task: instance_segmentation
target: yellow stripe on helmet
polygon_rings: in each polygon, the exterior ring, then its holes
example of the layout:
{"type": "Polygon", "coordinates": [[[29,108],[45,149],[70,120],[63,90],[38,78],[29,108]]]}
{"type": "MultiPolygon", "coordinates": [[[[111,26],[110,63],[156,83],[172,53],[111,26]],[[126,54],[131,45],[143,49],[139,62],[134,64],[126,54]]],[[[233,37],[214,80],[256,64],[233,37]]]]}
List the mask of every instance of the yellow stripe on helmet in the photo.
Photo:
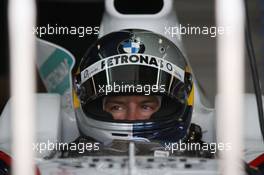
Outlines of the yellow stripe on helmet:
{"type": "Polygon", "coordinates": [[[190,93],[187,101],[189,106],[193,106],[194,102],[194,86],[192,83],[192,89],[190,93]]]}
{"type": "Polygon", "coordinates": [[[73,89],[73,101],[74,109],[76,109],[80,107],[80,102],[78,98],[77,94],[73,89]]]}
{"type": "MultiPolygon", "coordinates": [[[[192,82],[192,89],[190,93],[187,101],[189,106],[193,106],[194,102],[194,85],[192,82]]],[[[190,67],[188,66],[186,66],[185,69],[186,72],[192,74],[192,71],[190,67]]]]}

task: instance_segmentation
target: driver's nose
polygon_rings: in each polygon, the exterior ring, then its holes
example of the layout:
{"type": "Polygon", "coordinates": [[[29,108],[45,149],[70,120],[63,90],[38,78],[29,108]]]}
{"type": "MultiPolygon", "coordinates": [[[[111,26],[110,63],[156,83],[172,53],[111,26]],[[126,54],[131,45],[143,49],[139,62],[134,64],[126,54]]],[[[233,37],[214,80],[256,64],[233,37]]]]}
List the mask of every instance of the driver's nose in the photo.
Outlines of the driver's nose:
{"type": "Polygon", "coordinates": [[[140,113],[141,115],[140,110],[136,105],[132,104],[130,104],[126,114],[126,120],[138,120],[136,119],[140,118],[140,113]]]}

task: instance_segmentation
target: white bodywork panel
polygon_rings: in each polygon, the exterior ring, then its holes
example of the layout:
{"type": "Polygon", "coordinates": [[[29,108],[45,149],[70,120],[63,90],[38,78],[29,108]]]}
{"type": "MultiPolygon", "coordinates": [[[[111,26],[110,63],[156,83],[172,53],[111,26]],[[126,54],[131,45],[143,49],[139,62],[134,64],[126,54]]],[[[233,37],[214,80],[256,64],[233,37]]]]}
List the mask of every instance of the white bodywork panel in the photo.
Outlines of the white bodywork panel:
{"type": "MultiPolygon", "coordinates": [[[[61,97],[57,94],[36,94],[36,113],[35,124],[36,122],[35,129],[35,135],[37,143],[47,143],[48,141],[56,143],[61,141],[61,128],[62,123],[61,112],[61,97]]],[[[11,113],[10,115],[11,109],[11,98],[6,105],[1,115],[0,120],[0,149],[8,153],[11,153],[11,113]]],[[[45,151],[41,154],[37,152],[37,157],[42,157],[46,156],[49,152],[45,151]]],[[[20,117],[26,117],[25,115],[20,117]]],[[[33,150],[33,144],[32,147],[33,150]]]]}
{"type": "MultiPolygon", "coordinates": [[[[243,132],[244,138],[245,160],[248,161],[253,160],[257,157],[264,153],[264,145],[259,123],[257,107],[256,98],[254,94],[246,94],[245,96],[244,115],[244,134],[243,132]]],[[[262,98],[264,100],[263,95],[262,98]]]]}
{"type": "MultiPolygon", "coordinates": [[[[66,115],[61,102],[62,97],[58,94],[44,93],[46,94],[36,94],[36,113],[35,124],[36,122],[35,130],[36,144],[47,143],[44,145],[48,145],[48,143],[68,143],[76,139],[79,135],[77,128],[76,120],[72,120],[66,115]]],[[[11,107],[11,100],[9,100],[6,105],[1,115],[0,120],[0,149],[8,153],[11,153],[11,113],[10,115],[11,107]]],[[[32,149],[34,149],[38,158],[42,158],[50,154],[50,150],[48,148],[41,151],[34,148],[34,145],[32,145],[32,149]]],[[[24,115],[20,117],[25,117],[24,115]]]]}

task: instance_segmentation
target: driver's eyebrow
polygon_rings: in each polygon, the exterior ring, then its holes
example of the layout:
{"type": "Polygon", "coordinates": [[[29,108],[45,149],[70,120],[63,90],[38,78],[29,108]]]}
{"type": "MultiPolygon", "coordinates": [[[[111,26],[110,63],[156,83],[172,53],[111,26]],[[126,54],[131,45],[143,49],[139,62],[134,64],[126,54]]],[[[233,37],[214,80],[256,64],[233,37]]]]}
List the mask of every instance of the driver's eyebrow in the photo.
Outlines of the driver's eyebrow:
{"type": "Polygon", "coordinates": [[[120,104],[120,105],[125,103],[126,102],[115,100],[106,100],[105,103],[105,105],[112,103],[113,104],[120,104]]]}
{"type": "Polygon", "coordinates": [[[144,100],[140,102],[141,104],[150,103],[157,103],[158,105],[158,101],[156,100],[144,100]]]}

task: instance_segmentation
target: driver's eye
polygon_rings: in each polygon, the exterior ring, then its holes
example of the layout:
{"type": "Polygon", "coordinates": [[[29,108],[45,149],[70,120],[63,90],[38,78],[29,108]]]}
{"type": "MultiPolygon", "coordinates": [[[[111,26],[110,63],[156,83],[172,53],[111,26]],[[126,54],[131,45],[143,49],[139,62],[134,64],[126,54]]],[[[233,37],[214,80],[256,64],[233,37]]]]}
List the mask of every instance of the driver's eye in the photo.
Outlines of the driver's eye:
{"type": "Polygon", "coordinates": [[[114,106],[113,106],[109,109],[112,111],[120,111],[124,109],[120,106],[116,105],[114,106]]]}
{"type": "Polygon", "coordinates": [[[152,107],[151,107],[147,105],[143,105],[140,107],[144,110],[152,110],[152,107]]]}

